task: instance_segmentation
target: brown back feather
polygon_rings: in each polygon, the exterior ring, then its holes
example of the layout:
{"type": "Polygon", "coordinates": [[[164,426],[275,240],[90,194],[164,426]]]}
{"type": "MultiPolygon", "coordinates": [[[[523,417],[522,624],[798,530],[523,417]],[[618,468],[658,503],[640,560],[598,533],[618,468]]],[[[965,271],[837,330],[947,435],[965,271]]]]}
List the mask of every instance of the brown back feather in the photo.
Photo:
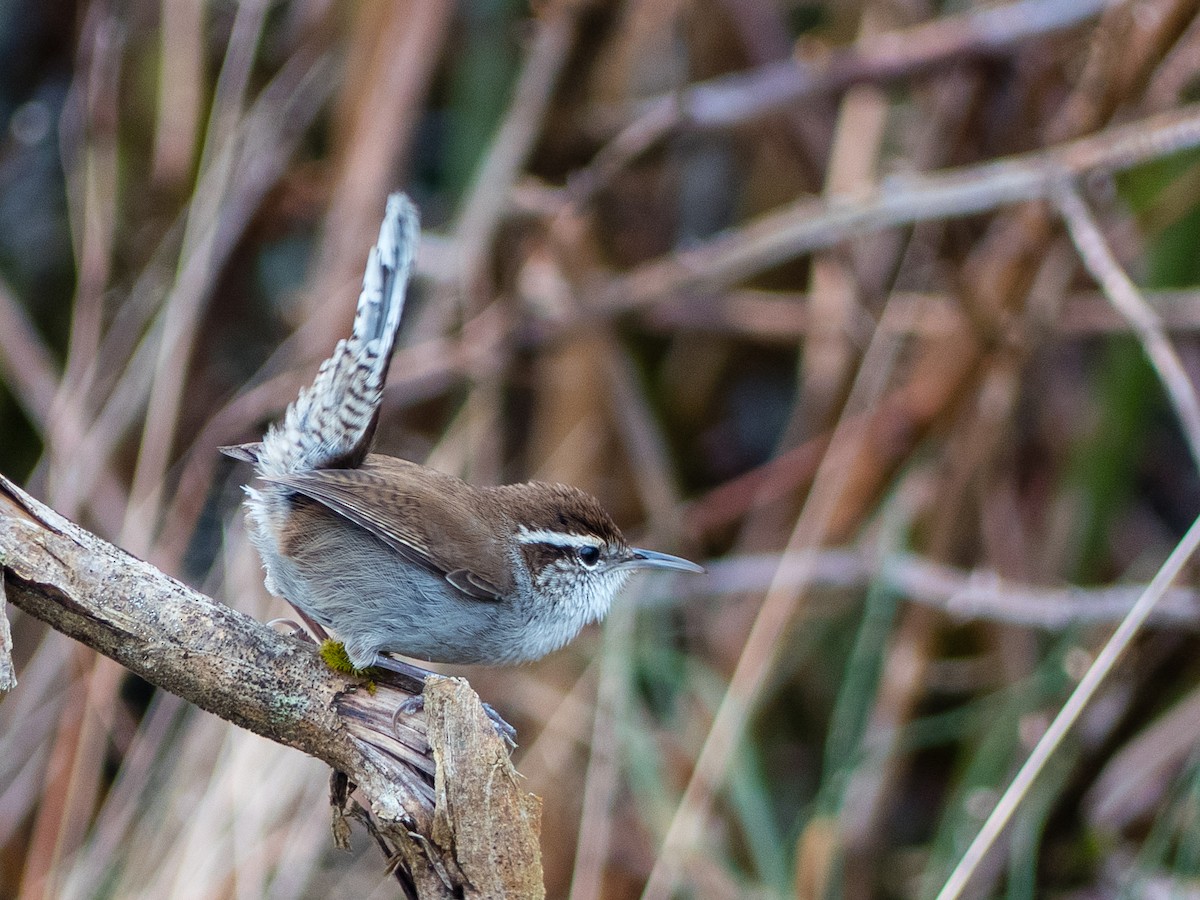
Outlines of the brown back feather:
{"type": "Polygon", "coordinates": [[[404,460],[372,454],[367,456],[360,467],[352,469],[325,469],[265,479],[304,494],[369,532],[415,563],[445,575],[457,574],[450,582],[472,597],[495,599],[508,593],[515,587],[500,538],[489,526],[490,516],[480,514],[482,508],[491,505],[485,493],[456,478],[404,460]],[[456,548],[452,559],[445,549],[456,548]],[[464,568],[464,558],[474,563],[464,568]]]}

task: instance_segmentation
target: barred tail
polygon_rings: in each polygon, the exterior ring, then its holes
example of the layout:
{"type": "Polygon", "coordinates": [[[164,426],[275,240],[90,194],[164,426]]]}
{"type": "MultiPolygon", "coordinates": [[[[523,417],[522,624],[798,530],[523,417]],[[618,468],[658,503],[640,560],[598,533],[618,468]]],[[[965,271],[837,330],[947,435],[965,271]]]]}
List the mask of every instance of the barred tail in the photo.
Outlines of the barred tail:
{"type": "Polygon", "coordinates": [[[261,475],[278,476],[325,468],[346,468],[358,466],[367,453],[376,424],[381,396],[404,306],[406,290],[419,233],[418,214],[412,202],[402,193],[389,196],[377,244],[371,249],[350,339],[339,340],[331,357],[322,364],[313,385],[303,390],[287,410],[283,422],[272,426],[253,454],[261,475]]]}

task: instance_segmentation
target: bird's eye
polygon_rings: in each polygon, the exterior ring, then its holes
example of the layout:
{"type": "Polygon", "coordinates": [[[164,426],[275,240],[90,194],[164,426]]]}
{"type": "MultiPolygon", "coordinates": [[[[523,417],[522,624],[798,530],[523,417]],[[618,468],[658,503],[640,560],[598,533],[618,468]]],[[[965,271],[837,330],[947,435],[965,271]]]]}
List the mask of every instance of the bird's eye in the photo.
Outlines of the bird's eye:
{"type": "Polygon", "coordinates": [[[578,549],[578,557],[581,563],[589,568],[593,567],[600,561],[600,548],[593,546],[585,546],[578,549]]]}

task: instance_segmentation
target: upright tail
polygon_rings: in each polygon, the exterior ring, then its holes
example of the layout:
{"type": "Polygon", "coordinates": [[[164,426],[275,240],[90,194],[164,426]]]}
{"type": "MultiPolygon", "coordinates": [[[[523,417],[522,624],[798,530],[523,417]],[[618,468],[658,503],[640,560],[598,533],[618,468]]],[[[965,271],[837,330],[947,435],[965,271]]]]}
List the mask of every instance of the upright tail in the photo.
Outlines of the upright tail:
{"type": "Polygon", "coordinates": [[[330,358],[322,364],[312,386],[305,388],[287,409],[283,422],[271,426],[261,443],[222,448],[228,455],[254,462],[262,475],[279,476],[326,468],[350,468],[359,465],[367,453],[376,426],[382,392],[403,311],[408,281],[419,233],[418,214],[412,202],[402,193],[389,196],[377,243],[370,252],[351,336],[338,342],[330,358]]]}

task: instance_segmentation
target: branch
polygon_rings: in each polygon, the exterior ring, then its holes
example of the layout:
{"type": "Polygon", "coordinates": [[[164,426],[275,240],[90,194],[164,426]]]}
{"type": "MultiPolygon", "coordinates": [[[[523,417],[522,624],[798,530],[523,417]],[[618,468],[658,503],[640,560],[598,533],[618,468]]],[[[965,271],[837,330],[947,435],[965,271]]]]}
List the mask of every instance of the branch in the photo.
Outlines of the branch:
{"type": "MultiPolygon", "coordinates": [[[[744,289],[735,289],[727,293],[684,293],[642,310],[637,323],[648,330],[669,334],[682,330],[701,332],[789,346],[807,337],[815,322],[810,296],[806,293],[744,289]]],[[[961,298],[951,293],[911,291],[895,291],[888,302],[900,306],[897,322],[904,336],[941,337],[961,332],[970,326],[961,298]]],[[[1059,314],[1051,321],[1042,323],[1052,334],[1068,340],[1131,332],[1131,322],[1097,291],[1080,291],[1063,297],[1059,314]]],[[[1144,290],[1139,292],[1165,330],[1185,333],[1200,330],[1200,291],[1187,289],[1144,290]]],[[[535,345],[538,334],[528,344],[535,345]]]]}
{"type": "Polygon", "coordinates": [[[1015,3],[952,15],[904,29],[882,33],[813,59],[793,58],[775,61],[749,71],[720,76],[644,102],[638,115],[602,148],[591,165],[577,175],[572,188],[577,202],[607,184],[618,171],[678,128],[718,129],[742,124],[803,101],[834,94],[861,83],[881,83],[922,72],[969,57],[1013,52],[1024,42],[1080,25],[1101,13],[1110,0],[1020,0],[1015,3]]]}
{"type": "MultiPolygon", "coordinates": [[[[1058,586],[1031,584],[1004,577],[994,570],[979,568],[969,570],[949,566],[916,554],[901,552],[880,554],[867,547],[854,546],[803,551],[791,554],[766,553],[735,556],[707,562],[704,580],[665,579],[649,588],[641,599],[641,606],[653,608],[673,607],[733,594],[766,592],[774,581],[786,587],[858,592],[878,583],[915,603],[938,610],[961,622],[998,622],[1053,632],[1083,626],[1114,625],[1125,617],[1146,589],[1146,584],[1113,584],[1091,587],[1070,584],[1058,586]]],[[[1200,591],[1183,585],[1168,589],[1147,620],[1147,626],[1194,631],[1200,630],[1200,591]]]]}
{"type": "Polygon", "coordinates": [[[1128,321],[1162,384],[1175,411],[1195,463],[1200,466],[1200,401],[1183,364],[1167,336],[1162,321],[1115,259],[1094,217],[1072,184],[1068,182],[1061,185],[1055,196],[1055,202],[1083,262],[1115,309],[1128,321]]]}
{"type": "Polygon", "coordinates": [[[543,896],[539,841],[541,800],[520,790],[507,754],[478,698],[463,679],[432,677],[425,686],[423,714],[401,715],[393,733],[392,714],[411,694],[385,683],[368,692],[360,682],[330,673],[310,646],[278,633],[192,589],[59,516],[0,475],[0,686],[3,682],[7,628],[3,615],[4,591],[13,604],[65,634],[110,657],[148,681],[242,727],[325,761],[353,785],[368,807],[348,806],[347,791],[335,791],[335,835],[346,835],[345,812],[359,814],[419,897],[543,896]]]}
{"type": "Polygon", "coordinates": [[[767,214],[696,249],[647,262],[614,281],[593,300],[604,310],[624,310],[643,306],[685,290],[720,288],[815,250],[828,248],[860,235],[923,221],[985,213],[1006,205],[1050,197],[1064,180],[1096,171],[1120,171],[1200,144],[1200,104],[1193,105],[1114,128],[1048,149],[924,175],[893,176],[862,198],[803,199],[767,214]]]}
{"type": "Polygon", "coordinates": [[[664,96],[649,102],[654,106],[675,106],[679,111],[679,125],[701,128],[722,128],[744,123],[805,99],[837,93],[859,83],[880,83],[919,73],[966,58],[1011,53],[1027,41],[1073,28],[1098,16],[1109,5],[1111,0],[1022,0],[1008,4],[966,11],[895,31],[864,37],[851,46],[837,49],[813,61],[797,58],[766,65],[750,72],[723,76],[691,86],[679,96],[664,96]]]}

